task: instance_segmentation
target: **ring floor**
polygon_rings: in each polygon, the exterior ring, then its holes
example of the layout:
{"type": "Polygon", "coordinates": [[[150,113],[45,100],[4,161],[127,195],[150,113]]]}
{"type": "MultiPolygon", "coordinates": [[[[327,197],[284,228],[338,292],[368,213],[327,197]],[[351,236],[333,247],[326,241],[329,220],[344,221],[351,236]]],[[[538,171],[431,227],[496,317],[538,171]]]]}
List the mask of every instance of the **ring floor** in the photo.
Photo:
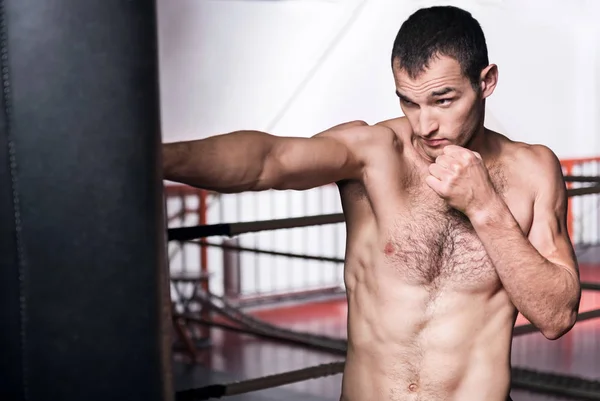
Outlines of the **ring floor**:
{"type": "MultiPolygon", "coordinates": [[[[187,366],[176,362],[174,369],[175,384],[178,389],[203,386],[209,384],[224,383],[247,378],[253,378],[340,360],[344,358],[324,352],[272,342],[247,335],[211,328],[211,346],[200,351],[199,364],[187,366]]],[[[578,323],[567,335],[555,341],[546,340],[541,334],[535,333],[515,338],[513,342],[512,361],[514,366],[562,374],[576,375],[587,379],[600,380],[600,318],[578,323]]],[[[343,299],[315,303],[276,309],[258,311],[253,314],[266,321],[290,329],[341,338],[345,338],[347,308],[343,299]]],[[[273,400],[338,401],[341,383],[341,374],[242,395],[222,398],[228,401],[269,401],[273,400]]],[[[582,281],[600,282],[600,246],[579,253],[580,269],[582,281]]],[[[568,399],[513,390],[511,394],[514,401],[558,401],[568,399]]],[[[583,291],[580,312],[600,308],[600,292],[583,291]]],[[[516,324],[527,323],[520,317],[516,324]]]]}

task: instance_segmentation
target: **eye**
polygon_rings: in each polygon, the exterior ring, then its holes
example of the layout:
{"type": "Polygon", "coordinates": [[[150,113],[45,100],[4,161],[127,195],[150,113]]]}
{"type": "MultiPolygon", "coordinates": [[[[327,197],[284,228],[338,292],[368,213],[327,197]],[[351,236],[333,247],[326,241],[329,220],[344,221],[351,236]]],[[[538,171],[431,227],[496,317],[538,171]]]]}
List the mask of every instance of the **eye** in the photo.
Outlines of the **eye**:
{"type": "Polygon", "coordinates": [[[400,101],[400,102],[408,107],[411,107],[415,105],[416,104],[406,99],[401,98],[400,101]]]}
{"type": "Polygon", "coordinates": [[[451,98],[446,98],[444,99],[440,99],[436,101],[436,104],[441,105],[443,106],[448,105],[452,102],[453,99],[451,98]]]}

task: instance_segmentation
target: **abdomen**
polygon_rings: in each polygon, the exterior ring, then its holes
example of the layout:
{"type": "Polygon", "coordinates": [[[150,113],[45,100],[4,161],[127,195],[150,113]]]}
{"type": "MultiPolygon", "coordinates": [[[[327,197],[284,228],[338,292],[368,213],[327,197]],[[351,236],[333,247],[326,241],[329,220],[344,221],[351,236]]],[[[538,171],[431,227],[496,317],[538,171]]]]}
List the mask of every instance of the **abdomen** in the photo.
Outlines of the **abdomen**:
{"type": "Polygon", "coordinates": [[[468,400],[468,398],[453,398],[455,394],[466,394],[469,390],[480,396],[473,399],[501,400],[493,395],[489,397],[480,397],[489,393],[503,394],[508,385],[508,353],[514,313],[504,291],[482,291],[476,294],[440,288],[433,294],[422,286],[411,285],[372,269],[373,274],[365,274],[366,282],[357,284],[354,290],[349,293],[349,350],[343,390],[348,400],[420,400],[453,399],[468,400]]]}

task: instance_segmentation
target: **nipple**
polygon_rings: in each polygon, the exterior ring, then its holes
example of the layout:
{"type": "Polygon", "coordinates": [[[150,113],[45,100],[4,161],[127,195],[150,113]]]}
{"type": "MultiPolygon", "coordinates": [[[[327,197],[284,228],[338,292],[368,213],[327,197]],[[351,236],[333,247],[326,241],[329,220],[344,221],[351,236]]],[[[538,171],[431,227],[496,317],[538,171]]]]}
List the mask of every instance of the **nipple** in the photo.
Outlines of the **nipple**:
{"type": "Polygon", "coordinates": [[[391,256],[394,252],[394,244],[393,246],[392,242],[387,242],[384,249],[384,253],[389,256],[390,254],[391,256]]]}

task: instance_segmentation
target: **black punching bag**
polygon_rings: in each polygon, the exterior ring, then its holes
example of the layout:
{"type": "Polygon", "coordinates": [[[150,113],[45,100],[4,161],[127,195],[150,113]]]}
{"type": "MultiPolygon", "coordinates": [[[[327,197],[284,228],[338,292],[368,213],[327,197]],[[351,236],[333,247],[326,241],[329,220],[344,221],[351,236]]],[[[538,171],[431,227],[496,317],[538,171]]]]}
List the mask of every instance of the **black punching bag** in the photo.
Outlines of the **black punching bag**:
{"type": "Polygon", "coordinates": [[[168,301],[160,159],[160,136],[156,12],[153,0],[0,0],[2,106],[0,119],[0,400],[104,401],[123,400],[163,401],[172,399],[168,301]]]}

